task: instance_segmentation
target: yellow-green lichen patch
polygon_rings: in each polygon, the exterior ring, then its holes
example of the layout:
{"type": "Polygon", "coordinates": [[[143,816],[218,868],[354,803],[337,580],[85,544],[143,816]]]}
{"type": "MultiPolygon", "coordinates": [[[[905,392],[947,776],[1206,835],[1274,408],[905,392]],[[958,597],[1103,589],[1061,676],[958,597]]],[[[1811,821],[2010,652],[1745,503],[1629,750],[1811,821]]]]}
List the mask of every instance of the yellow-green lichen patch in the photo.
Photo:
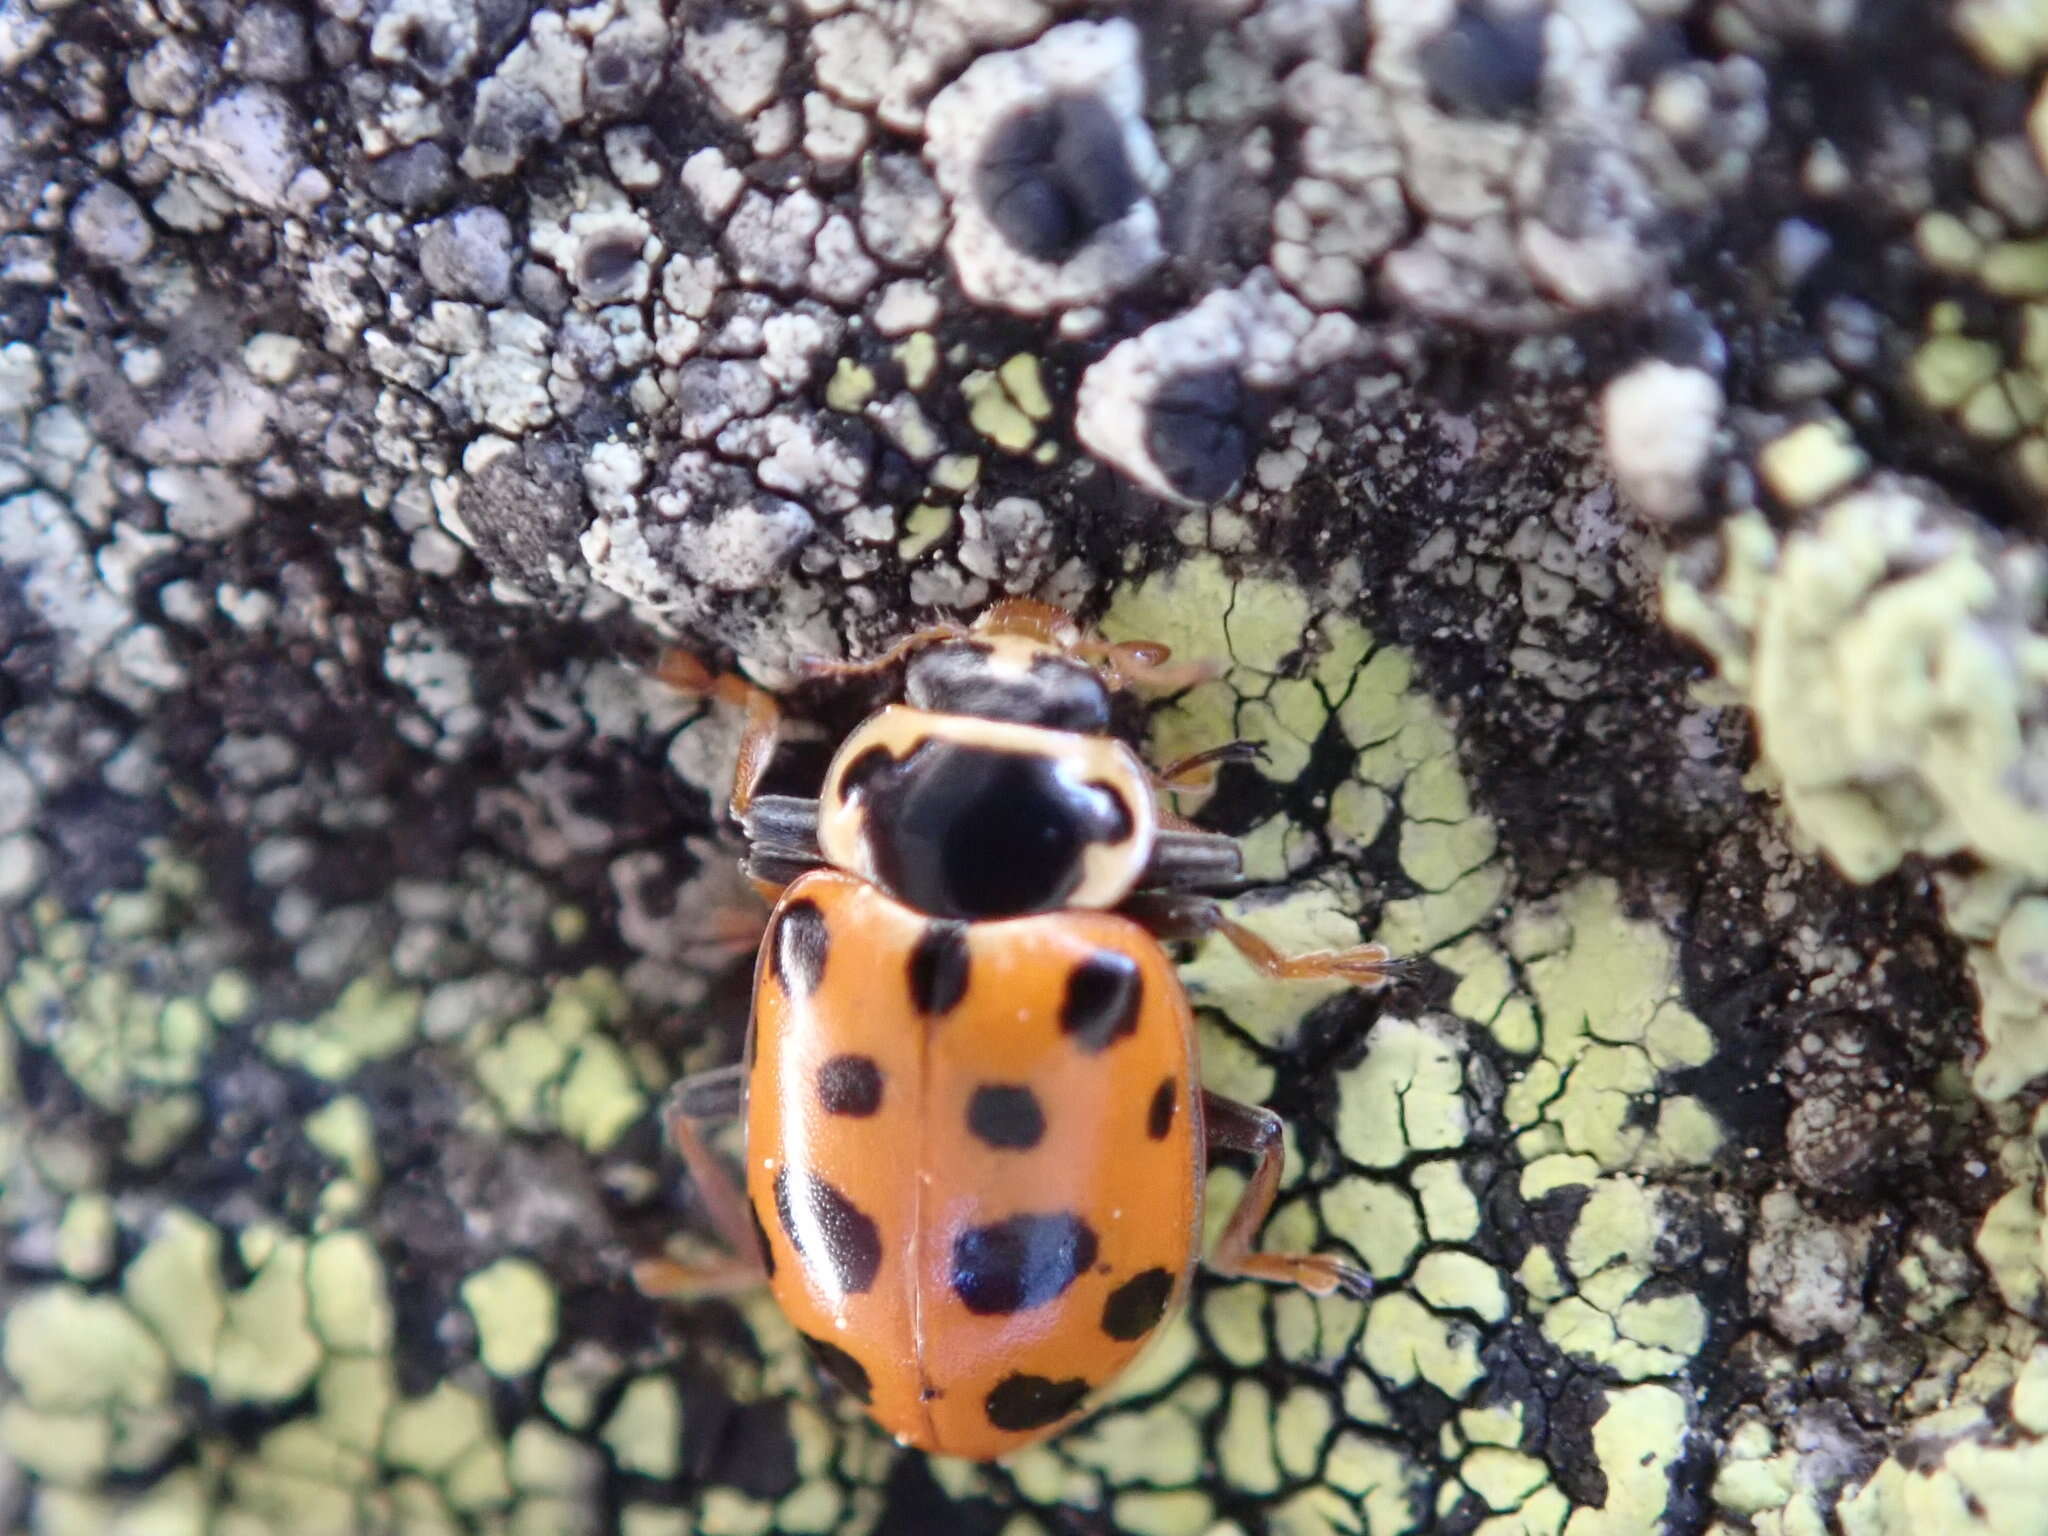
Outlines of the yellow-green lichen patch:
{"type": "Polygon", "coordinates": [[[535,1368],[555,1341],[557,1325],[556,1291],[545,1273],[528,1259],[506,1258],[467,1277],[459,1291],[477,1326],[479,1355],[486,1368],[500,1377],[518,1377],[535,1368]]]}
{"type": "Polygon", "coordinates": [[[1657,923],[1625,915],[1614,883],[1592,878],[1551,902],[1520,908],[1504,932],[1509,948],[1521,963],[1540,1021],[1542,1054],[1510,1090],[1503,1108],[1509,1123],[1523,1131],[1525,1152],[1564,1150],[1589,1156],[1603,1169],[1658,1169],[1704,1165],[1718,1152],[1723,1137],[1709,1109],[1685,1095],[1658,1094],[1656,1122],[1645,1125],[1637,1107],[1657,1090],[1665,1075],[1705,1064],[1713,1052],[1712,1034],[1680,1001],[1674,948],[1657,923]],[[1540,1123],[1550,1135],[1530,1135],[1540,1123]]]}
{"type": "Polygon", "coordinates": [[[1044,389],[1037,360],[1023,353],[1009,359],[996,370],[970,372],[961,382],[961,392],[968,405],[969,421],[977,433],[1008,453],[1024,454],[1037,442],[1040,424],[1051,418],[1052,404],[1044,389]]]}
{"type": "Polygon", "coordinates": [[[195,871],[178,860],[160,853],[150,860],[141,888],[101,898],[93,920],[68,917],[56,903],[44,899],[29,913],[33,939],[0,985],[0,1012],[24,1041],[46,1048],[78,1089],[101,1108],[122,1114],[194,1082],[224,1022],[210,1009],[201,970],[211,956],[198,936],[204,931],[195,871]]]}
{"type": "Polygon", "coordinates": [[[228,1402],[278,1403],[294,1397],[310,1383],[322,1357],[322,1345],[312,1326],[312,1300],[309,1290],[307,1243],[266,1233],[257,1241],[245,1232],[242,1247],[245,1260],[254,1264],[255,1272],[247,1286],[229,1296],[209,1378],[215,1397],[228,1402]]]}
{"type": "Polygon", "coordinates": [[[113,1202],[100,1192],[86,1192],[74,1196],[68,1201],[57,1231],[57,1257],[60,1267],[74,1280],[88,1282],[104,1276],[114,1263],[116,1228],[113,1202]]]}
{"type": "Polygon", "coordinates": [[[419,991],[373,975],[352,981],[329,1008],[309,1024],[279,1023],[265,1031],[265,1045],[279,1060],[298,1065],[314,1075],[334,1081],[347,1080],[366,1062],[388,1058],[407,1048],[416,1037],[422,999],[419,991]]]}
{"type": "Polygon", "coordinates": [[[2030,1135],[2009,1136],[2002,1144],[2000,1162],[2009,1187],[1987,1211],[1977,1230],[1974,1246],[2000,1295],[2016,1314],[2039,1317],[2048,1309],[2048,1154],[2042,1153],[2043,1138],[2048,1138],[2048,1106],[2044,1106],[2033,1116],[2030,1135]]]}
{"type": "Polygon", "coordinates": [[[381,1450],[392,1465],[437,1479],[457,1468],[474,1449],[492,1444],[494,1433],[489,1407],[481,1397],[445,1381],[423,1396],[396,1404],[389,1416],[381,1450]]]}
{"type": "Polygon", "coordinates": [[[1424,1380],[1455,1401],[1462,1400],[1484,1373],[1479,1359],[1480,1333],[1471,1324],[1438,1316],[1418,1298],[1404,1291],[1375,1297],[1360,1347],[1361,1357],[1382,1381],[1399,1389],[1424,1380]]]}
{"type": "Polygon", "coordinates": [[[873,372],[850,358],[842,357],[836,361],[833,373],[827,381],[824,398],[829,409],[846,414],[858,414],[875,394],[877,386],[873,372]]]}
{"type": "Polygon", "coordinates": [[[227,1295],[220,1277],[221,1238],[218,1230],[183,1209],[171,1208],[163,1214],[146,1244],[124,1269],[122,1287],[126,1301],[151,1327],[179,1371],[197,1376],[211,1370],[227,1307],[227,1295]]]}
{"type": "Polygon", "coordinates": [[[680,1465],[682,1430],[682,1405],[674,1383],[665,1376],[640,1376],[629,1384],[600,1433],[620,1469],[658,1478],[673,1476],[680,1465]]]}
{"type": "Polygon", "coordinates": [[[1659,1239],[1667,1228],[1658,1195],[1628,1177],[1599,1178],[1582,1204],[1562,1255],[1540,1245],[1532,1248],[1518,1277],[1532,1309],[1541,1314],[1543,1335],[1561,1351],[1597,1364],[1626,1382],[1679,1374],[1706,1341],[1707,1309],[1699,1297],[1659,1279],[1656,1258],[1659,1239]]]}
{"type": "Polygon", "coordinates": [[[915,561],[947,534],[956,518],[952,508],[941,503],[921,503],[911,508],[903,521],[904,534],[897,543],[897,556],[907,562],[915,561]]]}
{"type": "Polygon", "coordinates": [[[1150,1407],[1098,1416],[1061,1447],[1063,1454],[1118,1485],[1145,1484],[1170,1487],[1194,1483],[1199,1477],[1206,1453],[1201,1424],[1185,1401],[1170,1399],[1150,1407]]]}
{"type": "MultiPolygon", "coordinates": [[[[1262,975],[1229,944],[1216,939],[1207,943],[1181,973],[1191,995],[1202,1005],[1219,1009],[1263,1044],[1284,1047],[1291,1042],[1303,1018],[1318,1005],[1346,989],[1337,981],[1275,981],[1262,975]]],[[[1361,941],[1354,903],[1347,904],[1336,890],[1320,885],[1303,885],[1279,901],[1255,906],[1238,904],[1231,915],[1283,953],[1301,953],[1349,947],[1361,941]]]]}
{"type": "Polygon", "coordinates": [[[1347,1157],[1365,1167],[1381,1169],[1396,1167],[1417,1152],[1442,1151],[1462,1146],[1470,1130],[1461,1063],[1462,1045],[1447,1019],[1415,1021],[1385,1016],[1374,1026],[1364,1058],[1341,1076],[1336,1137],[1347,1157]]]}
{"type": "Polygon", "coordinates": [[[1607,1392],[1607,1408],[1592,1428],[1594,1454],[1607,1480],[1607,1497],[1599,1509],[1577,1509],[1565,1525],[1565,1536],[1634,1536],[1663,1529],[1662,1517],[1671,1503],[1670,1470],[1685,1448],[1689,1419],[1684,1396],[1668,1387],[1645,1385],[1607,1392]]]}
{"type": "Polygon", "coordinates": [[[1694,579],[1692,561],[1674,560],[1663,578],[1666,619],[1706,647],[1755,715],[1764,762],[1794,823],[1851,879],[1871,880],[1889,872],[1909,853],[1970,857],[1980,870],[1942,882],[1949,923],[1969,945],[1984,1047],[1971,1081],[1981,1097],[2003,1099],[2048,1070],[2048,1003],[2034,949],[2044,930],[2023,912],[2001,944],[2001,926],[2031,892],[2048,887],[2048,816],[2020,787],[2039,744],[2034,695],[2048,662],[2048,641],[2030,619],[2043,568],[2039,550],[2008,541],[1918,484],[1881,476],[1825,505],[1781,537],[1756,515],[1733,518],[1723,531],[1720,570],[1711,587],[1694,579]]]}
{"type": "Polygon", "coordinates": [[[90,1294],[73,1285],[59,1284],[29,1293],[10,1308],[0,1338],[0,1360],[30,1406],[46,1411],[82,1413],[120,1408],[149,1409],[163,1403],[170,1393],[170,1359],[156,1338],[129,1308],[113,1297],[90,1294]]]}
{"type": "Polygon", "coordinates": [[[605,1152],[645,1112],[649,1093],[638,1068],[611,1031],[624,1019],[628,1002],[616,978],[604,969],[594,968],[555,983],[540,1013],[515,1020],[472,1041],[475,1077],[513,1128],[530,1131],[560,1129],[593,1153],[605,1152]]]}
{"type": "Polygon", "coordinates": [[[1333,1235],[1347,1242],[1374,1277],[1391,1279],[1404,1273],[1422,1243],[1421,1219],[1411,1195],[1401,1185],[1357,1175],[1336,1181],[1319,1196],[1323,1222],[1333,1235]]]}
{"type": "MultiPolygon", "coordinates": [[[[1924,1531],[1956,1532],[1960,1536],[1993,1536],[2041,1529],[2041,1489],[2048,1476],[2048,1347],[2034,1328],[1982,1314],[1962,1320],[1974,1359],[1968,1372],[1953,1380],[1945,1402],[1902,1423],[1894,1452],[1861,1485],[1849,1488],[1833,1512],[1846,1536],[1901,1536],[1924,1531]]],[[[1906,1404],[1907,1412],[1929,1400],[1918,1394],[1906,1404]]],[[[1768,1498],[1771,1483],[1759,1481],[1756,1492],[1768,1498]]],[[[1739,1497],[1747,1488],[1738,1481],[1730,1491],[1739,1497]]]]}
{"type": "Polygon", "coordinates": [[[381,1353],[390,1349],[394,1328],[382,1263],[368,1234],[350,1229],[323,1236],[314,1242],[305,1268],[310,1325],[328,1351],[346,1353],[381,1353]]]}

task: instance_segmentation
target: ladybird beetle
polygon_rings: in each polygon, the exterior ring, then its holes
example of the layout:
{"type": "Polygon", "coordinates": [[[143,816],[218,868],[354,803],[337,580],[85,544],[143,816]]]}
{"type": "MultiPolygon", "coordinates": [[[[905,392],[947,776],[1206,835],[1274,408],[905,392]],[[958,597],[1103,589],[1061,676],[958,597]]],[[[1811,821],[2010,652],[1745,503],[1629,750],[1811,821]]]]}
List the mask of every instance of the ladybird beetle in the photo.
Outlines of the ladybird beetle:
{"type": "Polygon", "coordinates": [[[756,793],[780,723],[776,701],[751,685],[672,656],[663,671],[675,683],[743,703],[748,713],[730,807],[747,838],[746,871],[775,903],[758,956],[745,1060],[681,1082],[666,1113],[669,1132],[732,1256],[716,1267],[645,1260],[635,1276],[650,1295],[687,1295],[766,1280],[822,1368],[900,1440],[938,1454],[991,1459],[1055,1433],[1130,1362],[1186,1294],[1199,1253],[1206,1160],[1216,1150],[1251,1154],[1255,1171],[1207,1261],[1211,1270],[1330,1292],[1367,1290],[1365,1275],[1332,1257],[1252,1251],[1283,1171],[1280,1119],[1200,1088],[1193,1010],[1161,939],[1220,934],[1267,976],[1385,985],[1395,965],[1381,945],[1286,957],[1228,918],[1205,892],[1242,879],[1237,844],[1179,821],[1156,805],[1161,790],[1196,782],[1241,746],[1198,754],[1154,775],[1110,729],[1118,691],[1203,675],[1169,665],[1164,646],[1098,640],[1062,610],[1023,600],[998,604],[972,625],[919,630],[872,663],[815,664],[813,675],[855,676],[902,668],[901,698],[868,718],[837,748],[817,799],[756,793]],[[699,1123],[746,1115],[744,1188],[710,1154],[699,1123]]]}

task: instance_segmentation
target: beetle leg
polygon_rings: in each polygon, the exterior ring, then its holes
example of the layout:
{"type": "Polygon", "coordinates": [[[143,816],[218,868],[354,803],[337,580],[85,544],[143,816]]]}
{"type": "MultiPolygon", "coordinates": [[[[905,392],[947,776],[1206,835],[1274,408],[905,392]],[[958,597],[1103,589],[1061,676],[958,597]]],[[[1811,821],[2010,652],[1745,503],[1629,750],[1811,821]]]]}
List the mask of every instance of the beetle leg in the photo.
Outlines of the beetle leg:
{"type": "Polygon", "coordinates": [[[1371,1277],[1356,1267],[1327,1255],[1258,1253],[1250,1246],[1273,1206],[1283,1168],[1282,1120],[1270,1111],[1202,1090],[1206,1149],[1251,1153],[1256,1160],[1251,1178],[1207,1259],[1208,1267],[1219,1274],[1296,1285],[1317,1295],[1345,1294],[1362,1297],[1371,1293],[1371,1277]]]}
{"type": "Polygon", "coordinates": [[[765,1265],[747,1196],[704,1138],[699,1126],[704,1121],[732,1119],[744,1110],[746,1091],[745,1066],[737,1064],[693,1075],[676,1085],[663,1115],[666,1130],[694,1182],[712,1224],[730,1251],[727,1257],[702,1264],[686,1264],[666,1256],[646,1258],[633,1265],[634,1282],[643,1293],[657,1298],[715,1294],[744,1289],[765,1279],[765,1265]]]}
{"type": "Polygon", "coordinates": [[[733,1294],[753,1289],[762,1283],[764,1276],[760,1268],[742,1259],[730,1257],[708,1263],[688,1264],[664,1255],[636,1259],[631,1270],[634,1287],[652,1300],[693,1300],[711,1296],[733,1294]]]}
{"type": "Polygon", "coordinates": [[[882,653],[865,660],[839,661],[820,658],[805,658],[798,664],[806,679],[848,679],[870,677],[895,667],[917,651],[942,642],[965,637],[970,631],[956,623],[944,621],[902,637],[882,653]]]}
{"type": "Polygon", "coordinates": [[[1385,946],[1373,943],[1293,955],[1283,954],[1256,932],[1228,917],[1217,902],[1205,897],[1171,894],[1141,894],[1128,900],[1121,909],[1163,939],[1193,939],[1215,934],[1225,938],[1261,975],[1280,980],[1335,979],[1374,991],[1391,983],[1404,967],[1385,946]]]}
{"type": "Polygon", "coordinates": [[[744,709],[745,723],[738,750],[729,804],[730,815],[737,821],[743,820],[750,809],[763,774],[771,760],[780,733],[781,711],[774,695],[736,673],[712,673],[700,659],[685,651],[672,649],[664,652],[656,663],[655,674],[664,683],[694,697],[709,698],[744,709]]]}
{"type": "Polygon", "coordinates": [[[692,1074],[680,1080],[672,1090],[664,1114],[665,1125],[673,1138],[691,1132],[686,1121],[727,1121],[737,1118],[746,1108],[746,1068],[742,1062],[692,1074]]]}
{"type": "Polygon", "coordinates": [[[1164,692],[1176,692],[1218,677],[1222,669],[1213,663],[1194,661],[1173,662],[1169,648],[1161,643],[1146,641],[1111,642],[1096,638],[1085,638],[1071,647],[1075,654],[1093,662],[1106,671],[1117,688],[1141,687],[1164,692]]]}
{"type": "Polygon", "coordinates": [[[1259,743],[1237,740],[1183,757],[1153,772],[1155,787],[1171,790],[1207,787],[1214,782],[1217,770],[1224,763],[1262,760],[1266,755],[1265,748],[1259,743]]]}

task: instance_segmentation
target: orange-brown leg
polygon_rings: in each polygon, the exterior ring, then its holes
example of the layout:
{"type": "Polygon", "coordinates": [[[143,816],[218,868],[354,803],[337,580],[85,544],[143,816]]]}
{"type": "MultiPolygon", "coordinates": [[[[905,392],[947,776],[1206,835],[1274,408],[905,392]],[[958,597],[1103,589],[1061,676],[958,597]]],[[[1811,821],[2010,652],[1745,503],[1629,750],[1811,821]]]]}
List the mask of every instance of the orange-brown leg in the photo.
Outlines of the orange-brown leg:
{"type": "Polygon", "coordinates": [[[1142,687],[1171,693],[1220,676],[1221,668],[1212,662],[1173,662],[1169,648],[1163,644],[1149,641],[1110,642],[1090,637],[1072,647],[1075,653],[1100,665],[1118,687],[1142,687]]]}
{"type": "Polygon", "coordinates": [[[1257,742],[1237,740],[1183,757],[1153,772],[1155,787],[1170,790],[1205,788],[1212,784],[1220,767],[1227,762],[1261,761],[1266,755],[1265,748],[1257,742]]]}
{"type": "Polygon", "coordinates": [[[1258,934],[1217,911],[1213,928],[1262,974],[1275,979],[1338,979],[1366,989],[1378,989],[1392,982],[1400,964],[1383,944],[1367,943],[1346,948],[1287,955],[1280,952],[1258,934]]]}
{"type": "Polygon", "coordinates": [[[773,695],[737,673],[713,673],[695,656],[680,650],[668,650],[657,660],[655,675],[670,686],[693,697],[710,698],[742,709],[746,715],[728,804],[734,820],[741,820],[752,804],[759,782],[772,758],[780,733],[781,709],[773,695]]]}
{"type": "Polygon", "coordinates": [[[958,624],[948,621],[916,631],[900,639],[879,655],[862,661],[836,661],[820,658],[806,658],[799,665],[807,678],[851,679],[872,676],[893,668],[915,652],[935,644],[965,636],[969,631],[958,624]]]}
{"type": "Polygon", "coordinates": [[[1165,939],[1195,939],[1214,934],[1225,938],[1261,975],[1280,980],[1336,979],[1373,991],[1390,984],[1402,971],[1406,962],[1395,958],[1385,946],[1371,942],[1346,948],[1291,955],[1282,953],[1254,931],[1228,917],[1217,902],[1207,897],[1153,892],[1132,897],[1119,909],[1165,939]]]}
{"type": "Polygon", "coordinates": [[[1283,1128],[1280,1118],[1264,1108],[1247,1105],[1204,1090],[1202,1096],[1207,1149],[1250,1153],[1256,1160],[1249,1182],[1206,1261],[1209,1268],[1222,1275],[1296,1285],[1317,1295],[1345,1294],[1361,1297],[1371,1294],[1371,1277],[1356,1267],[1327,1255],[1258,1253],[1251,1246],[1272,1208],[1284,1167],[1283,1128]]]}
{"type": "Polygon", "coordinates": [[[736,1065],[692,1075],[677,1085],[664,1112],[664,1124],[695,1185],[712,1224],[729,1250],[726,1257],[690,1265],[664,1255],[636,1261],[633,1271],[636,1287],[652,1298],[682,1298],[727,1293],[750,1288],[765,1279],[765,1267],[748,1198],[698,1129],[702,1122],[732,1118],[744,1108],[745,1088],[744,1067],[736,1065]]]}

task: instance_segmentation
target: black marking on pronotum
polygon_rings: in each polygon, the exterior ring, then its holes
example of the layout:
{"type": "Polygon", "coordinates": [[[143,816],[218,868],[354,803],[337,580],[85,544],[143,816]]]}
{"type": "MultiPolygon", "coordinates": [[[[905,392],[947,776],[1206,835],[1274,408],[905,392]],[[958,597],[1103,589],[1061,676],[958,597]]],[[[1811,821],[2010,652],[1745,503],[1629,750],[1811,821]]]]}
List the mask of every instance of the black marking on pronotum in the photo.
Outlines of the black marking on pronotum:
{"type": "Polygon", "coordinates": [[[773,970],[784,992],[791,998],[800,1000],[814,993],[820,984],[826,967],[829,947],[828,925],[820,908],[809,899],[797,899],[785,907],[777,921],[770,948],[773,970]]]}
{"type": "Polygon", "coordinates": [[[1028,1086],[1008,1084],[986,1084],[977,1088],[969,1101],[966,1118],[968,1127],[975,1137],[990,1147],[1006,1150],[1027,1150],[1037,1145],[1044,1135],[1045,1119],[1038,1098],[1028,1086]]]}
{"type": "Polygon", "coordinates": [[[811,1174],[793,1172],[786,1166],[778,1170],[773,1187],[780,1224],[798,1254],[806,1260],[825,1264],[841,1293],[856,1294],[869,1291],[881,1266],[882,1250],[878,1226],[835,1186],[811,1174]]]}
{"type": "Polygon", "coordinates": [[[1086,1222],[1070,1212],[1018,1215],[1002,1221],[961,1231],[953,1241],[951,1288],[970,1312],[980,1315],[1004,1315],[1040,1306],[1057,1298],[1095,1261],[1098,1247],[1096,1235],[1086,1222]]]}
{"type": "Polygon", "coordinates": [[[883,1091],[883,1075],[872,1058],[862,1054],[842,1053],[831,1057],[821,1064],[817,1076],[817,1090],[820,1104],[829,1114],[852,1117],[872,1116],[880,1107],[883,1091]]]}
{"type": "Polygon", "coordinates": [[[755,1203],[750,1199],[748,1203],[748,1212],[756,1240],[765,1276],[772,1280],[777,1269],[770,1240],[755,1203]]]}
{"type": "Polygon", "coordinates": [[[877,883],[900,902],[933,917],[979,920],[1053,910],[1063,905],[1083,877],[1088,849],[1128,839],[1134,813],[1121,793],[1074,781],[1062,756],[928,737],[898,761],[879,747],[861,753],[840,778],[840,793],[863,810],[863,835],[877,883]]]}
{"type": "Polygon", "coordinates": [[[923,1015],[936,1016],[950,1011],[965,994],[969,980],[970,956],[964,924],[942,921],[929,924],[919,938],[910,956],[908,980],[913,1003],[923,1015]]]}
{"type": "Polygon", "coordinates": [[[872,1403],[872,1383],[868,1372],[854,1356],[836,1344],[800,1331],[800,1336],[822,1372],[863,1404],[872,1403]]]}
{"type": "Polygon", "coordinates": [[[863,794],[875,779],[886,772],[897,761],[887,746],[877,745],[867,749],[851,762],[839,776],[839,795],[850,800],[863,794]]]}
{"type": "Polygon", "coordinates": [[[1018,250],[1040,261],[1061,262],[1136,204],[1144,191],[1126,151],[1123,125],[1098,95],[1071,93],[1014,112],[991,131],[975,177],[977,192],[991,224],[1018,250]]]}
{"type": "Polygon", "coordinates": [[[1169,1076],[1161,1080],[1151,1099],[1147,1113],[1147,1135],[1154,1140],[1164,1140],[1170,1132],[1176,1115],[1178,1102],[1178,1089],[1173,1077],[1169,1076]]]}
{"type": "Polygon", "coordinates": [[[1056,1380],[1032,1374],[1014,1373],[1002,1379],[989,1393],[985,1401],[985,1411],[991,1424],[1000,1431],[1017,1433],[1041,1429],[1063,1420],[1078,1407],[1090,1389],[1088,1382],[1080,1377],[1056,1380]]]}
{"type": "Polygon", "coordinates": [[[1167,1269],[1154,1267],[1138,1273],[1112,1291],[1105,1302],[1101,1322],[1102,1329],[1112,1339],[1127,1342],[1140,1338],[1158,1324],[1172,1295],[1174,1278],[1167,1269]]]}
{"type": "Polygon", "coordinates": [[[1102,780],[1090,780],[1085,787],[1099,793],[1106,808],[1105,829],[1100,840],[1113,845],[1129,841],[1135,829],[1133,817],[1122,792],[1116,785],[1102,780]]]}
{"type": "Polygon", "coordinates": [[[1100,950],[1075,967],[1069,976],[1060,1012],[1061,1029],[1084,1051],[1097,1054],[1136,1030],[1143,997],[1142,979],[1138,963],[1129,956],[1112,950],[1100,950]]]}

